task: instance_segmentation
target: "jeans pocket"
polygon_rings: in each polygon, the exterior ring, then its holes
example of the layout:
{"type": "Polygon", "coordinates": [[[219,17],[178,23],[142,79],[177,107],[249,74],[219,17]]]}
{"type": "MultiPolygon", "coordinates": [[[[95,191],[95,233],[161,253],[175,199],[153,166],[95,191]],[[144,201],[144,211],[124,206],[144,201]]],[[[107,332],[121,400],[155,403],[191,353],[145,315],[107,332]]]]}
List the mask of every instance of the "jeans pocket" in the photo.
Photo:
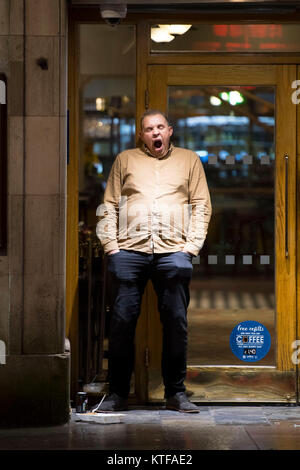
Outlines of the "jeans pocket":
{"type": "Polygon", "coordinates": [[[193,255],[191,253],[182,251],[180,252],[183,253],[186,257],[187,255],[188,259],[192,260],[193,255]]]}

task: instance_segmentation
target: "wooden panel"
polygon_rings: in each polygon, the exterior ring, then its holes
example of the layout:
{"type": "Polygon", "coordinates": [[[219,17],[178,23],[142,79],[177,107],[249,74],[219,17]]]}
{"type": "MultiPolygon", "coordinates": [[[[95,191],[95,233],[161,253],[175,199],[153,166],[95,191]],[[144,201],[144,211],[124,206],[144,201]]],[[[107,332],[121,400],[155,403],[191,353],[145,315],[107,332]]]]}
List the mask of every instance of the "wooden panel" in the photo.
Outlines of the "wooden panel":
{"type": "Polygon", "coordinates": [[[149,81],[149,89],[153,89],[152,83],[162,84],[155,88],[155,97],[150,97],[151,101],[153,100],[157,101],[163,97],[167,90],[163,90],[163,83],[170,85],[223,85],[227,84],[234,85],[272,85],[276,83],[277,66],[271,65],[266,68],[265,66],[225,65],[220,66],[210,65],[194,65],[190,66],[178,65],[174,66],[170,65],[163,65],[159,66],[150,66],[151,71],[149,81]]]}
{"type": "MultiPolygon", "coordinates": [[[[300,12],[294,10],[282,10],[278,16],[278,12],[263,8],[259,10],[256,6],[254,10],[236,11],[235,5],[231,5],[232,9],[218,10],[217,5],[213,5],[210,11],[198,4],[193,11],[179,8],[179,4],[175,8],[171,5],[163,11],[156,10],[155,8],[151,9],[151,2],[147,2],[150,6],[146,12],[143,7],[142,13],[134,12],[128,10],[126,18],[121,23],[137,23],[141,21],[146,21],[150,24],[176,23],[193,24],[214,24],[218,23],[223,24],[236,24],[241,22],[248,23],[270,23],[275,24],[290,23],[294,24],[300,20],[300,12]],[[234,11],[234,21],[233,18],[233,9],[234,11]]],[[[94,23],[99,17],[99,9],[98,5],[85,7],[83,5],[79,8],[76,6],[69,5],[69,15],[73,20],[80,21],[85,23],[89,22],[94,23]]]]}
{"type": "Polygon", "coordinates": [[[146,107],[145,104],[145,96],[147,88],[147,66],[148,44],[146,31],[148,26],[146,23],[139,23],[136,27],[136,43],[138,44],[137,51],[136,74],[136,137],[138,142],[138,137],[140,129],[140,117],[144,112],[146,107]]]}
{"type": "Polygon", "coordinates": [[[167,66],[161,65],[163,66],[156,67],[158,66],[150,67],[149,68],[148,84],[149,96],[149,108],[155,109],[159,109],[164,112],[168,111],[167,110],[167,95],[168,75],[168,71],[167,66]]]}
{"type": "Polygon", "coordinates": [[[204,64],[202,65],[211,64],[219,65],[224,64],[263,64],[294,64],[300,62],[300,54],[279,54],[281,53],[273,54],[248,54],[228,53],[224,54],[220,53],[204,53],[199,52],[195,53],[169,54],[151,54],[148,59],[148,64],[185,64],[187,65],[204,64]]]}
{"type": "MultiPolygon", "coordinates": [[[[187,392],[193,402],[256,402],[295,403],[297,398],[296,393],[296,375],[292,372],[282,372],[271,368],[257,367],[204,367],[189,367],[185,383],[187,392]]],[[[160,372],[157,370],[153,372],[151,377],[150,392],[152,402],[159,402],[163,400],[163,395],[164,391],[159,378],[160,372]]]]}
{"type": "Polygon", "coordinates": [[[277,366],[279,370],[294,370],[295,366],[292,361],[292,343],[296,337],[296,250],[296,133],[296,108],[291,99],[292,90],[291,85],[296,77],[296,66],[278,66],[278,76],[276,112],[276,179],[275,194],[276,200],[275,204],[276,218],[275,250],[276,254],[276,306],[277,316],[276,320],[277,342],[277,366]],[[284,154],[289,156],[288,171],[288,220],[286,220],[285,193],[286,189],[285,168],[284,154]],[[286,221],[288,225],[288,244],[289,256],[285,256],[285,237],[286,221]]]}
{"type": "MultiPolygon", "coordinates": [[[[300,100],[298,96],[299,103],[295,102],[296,110],[296,131],[297,139],[296,146],[297,150],[296,157],[296,208],[298,208],[296,212],[296,227],[300,227],[300,193],[297,182],[300,182],[300,166],[299,162],[300,154],[300,100]]],[[[297,289],[296,291],[297,303],[296,307],[297,311],[297,316],[296,320],[297,326],[297,339],[300,339],[300,286],[299,282],[300,276],[300,251],[299,246],[300,238],[296,236],[296,264],[297,268],[296,277],[296,285],[297,289]]],[[[300,80],[300,67],[298,64],[297,69],[297,80],[300,80]]],[[[298,395],[299,397],[300,381],[299,372],[298,375],[298,395]]],[[[300,349],[300,345],[293,349],[293,353],[300,349]]],[[[300,354],[297,354],[295,359],[300,360],[300,354]]],[[[299,364],[295,366],[299,371],[299,364]]],[[[294,88],[293,91],[297,91],[294,88]]]]}

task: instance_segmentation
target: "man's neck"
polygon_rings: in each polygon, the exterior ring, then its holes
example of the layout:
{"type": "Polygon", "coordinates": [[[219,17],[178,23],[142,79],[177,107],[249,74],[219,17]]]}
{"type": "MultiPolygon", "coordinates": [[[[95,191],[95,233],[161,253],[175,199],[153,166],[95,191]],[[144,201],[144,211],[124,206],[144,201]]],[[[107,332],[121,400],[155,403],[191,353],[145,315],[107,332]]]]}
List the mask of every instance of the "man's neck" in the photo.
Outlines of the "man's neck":
{"type": "Polygon", "coordinates": [[[156,155],[152,154],[148,147],[147,148],[146,144],[143,144],[143,148],[144,152],[151,156],[151,157],[160,159],[165,157],[171,152],[173,145],[170,143],[166,153],[162,155],[156,155]]]}

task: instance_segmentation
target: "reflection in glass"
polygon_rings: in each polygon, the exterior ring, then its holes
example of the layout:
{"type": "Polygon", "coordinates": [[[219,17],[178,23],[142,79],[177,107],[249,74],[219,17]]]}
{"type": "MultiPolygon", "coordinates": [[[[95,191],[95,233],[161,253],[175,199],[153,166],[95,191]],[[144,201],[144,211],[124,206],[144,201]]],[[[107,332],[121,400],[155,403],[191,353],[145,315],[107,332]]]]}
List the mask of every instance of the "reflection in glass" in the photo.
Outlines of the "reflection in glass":
{"type": "Polygon", "coordinates": [[[135,146],[135,28],[131,25],[119,25],[116,29],[104,24],[81,24],[80,29],[80,73],[79,77],[80,93],[80,120],[79,197],[79,350],[79,380],[85,384],[92,382],[105,382],[107,377],[107,341],[109,322],[109,308],[110,300],[109,283],[106,279],[106,269],[101,246],[95,232],[97,222],[96,209],[102,203],[106,183],[113,161],[119,152],[135,146]]]}
{"type": "Polygon", "coordinates": [[[300,30],[299,24],[204,24],[194,25],[182,34],[172,30],[172,25],[162,25],[160,24],[151,26],[151,51],[155,53],[160,52],[196,52],[196,51],[209,52],[299,52],[300,48],[298,39],[300,30]],[[167,40],[165,38],[166,34],[171,37],[167,40]]]}
{"type": "Polygon", "coordinates": [[[177,146],[189,148],[197,153],[204,166],[212,200],[213,213],[206,241],[199,258],[194,259],[194,271],[191,286],[191,300],[189,308],[189,342],[188,365],[250,365],[234,357],[229,345],[229,338],[232,330],[240,321],[255,320],[267,326],[272,338],[272,346],[267,356],[255,365],[274,365],[274,226],[274,183],[275,149],[274,133],[275,129],[275,91],[274,87],[244,86],[180,86],[170,86],[169,91],[169,118],[174,128],[173,143],[177,146]]]}

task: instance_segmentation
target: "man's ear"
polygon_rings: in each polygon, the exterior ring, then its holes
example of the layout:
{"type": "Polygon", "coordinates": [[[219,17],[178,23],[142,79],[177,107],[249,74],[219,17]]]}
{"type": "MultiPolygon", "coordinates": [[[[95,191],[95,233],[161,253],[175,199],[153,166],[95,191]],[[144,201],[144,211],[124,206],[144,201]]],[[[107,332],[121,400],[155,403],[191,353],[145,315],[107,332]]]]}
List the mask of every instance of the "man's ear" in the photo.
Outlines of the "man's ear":
{"type": "Polygon", "coordinates": [[[170,138],[173,134],[173,127],[171,126],[169,126],[170,136],[170,138]]]}

